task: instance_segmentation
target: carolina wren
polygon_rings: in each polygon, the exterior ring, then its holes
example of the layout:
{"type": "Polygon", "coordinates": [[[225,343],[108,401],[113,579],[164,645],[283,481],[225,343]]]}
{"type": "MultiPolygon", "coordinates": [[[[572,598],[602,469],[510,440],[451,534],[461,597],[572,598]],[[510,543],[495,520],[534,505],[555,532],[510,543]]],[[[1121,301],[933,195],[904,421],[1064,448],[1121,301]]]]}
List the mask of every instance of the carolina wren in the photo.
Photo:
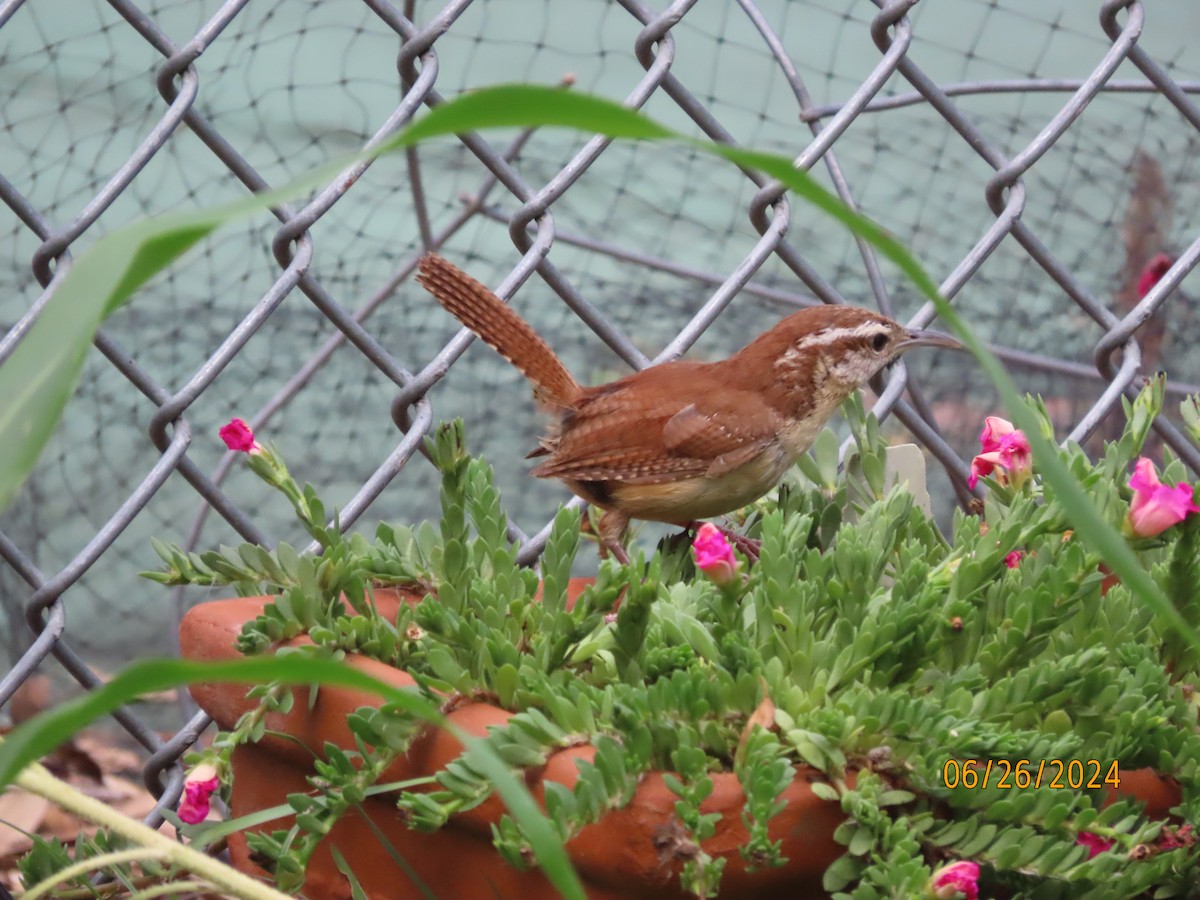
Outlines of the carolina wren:
{"type": "Polygon", "coordinates": [[[607,384],[583,388],[534,329],[489,289],[440,256],[428,254],[420,261],[417,279],[450,313],[517,368],[532,384],[535,398],[554,420],[532,456],[547,457],[531,474],[561,479],[574,494],[605,510],[599,525],[601,539],[622,562],[628,560],[620,543],[631,518],[686,525],[695,520],[724,514],[753,502],[775,486],[799,455],[806,451],[833,412],[856,389],[909,348],[920,345],[961,348],[948,336],[908,329],[889,318],[867,309],[833,305],[803,309],[788,316],[729,358],[715,362],[674,361],[652,366],[607,384]]]}

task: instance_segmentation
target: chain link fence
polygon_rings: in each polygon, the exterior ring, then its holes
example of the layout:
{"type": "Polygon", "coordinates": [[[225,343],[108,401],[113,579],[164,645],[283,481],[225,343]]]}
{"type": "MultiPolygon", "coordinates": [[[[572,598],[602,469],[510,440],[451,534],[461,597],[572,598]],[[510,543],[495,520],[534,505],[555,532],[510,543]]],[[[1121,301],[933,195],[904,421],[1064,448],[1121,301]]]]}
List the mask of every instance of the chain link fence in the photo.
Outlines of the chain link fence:
{"type": "MultiPolygon", "coordinates": [[[[371,145],[397,132],[425,107],[477,86],[522,79],[611,96],[689,134],[784,153],[907,243],[1028,389],[1043,395],[1064,439],[1100,440],[1146,372],[1166,370],[1170,398],[1198,390],[1200,317],[1183,281],[1200,257],[1199,12],[1191,1],[948,0],[682,0],[654,9],[637,0],[404,3],[371,0],[75,3],[0,1],[0,237],[13,264],[0,272],[0,332],[16,336],[81,250],[115,227],[156,212],[212,204],[283,184],[334,154],[371,145]],[[1175,263],[1144,296],[1137,280],[1159,253],[1175,263]]],[[[57,435],[0,525],[0,602],[6,622],[1,707],[41,668],[89,688],[130,657],[174,652],[174,624],[205,591],[166,591],[134,574],[156,566],[151,535],[195,546],[301,539],[285,508],[223,451],[216,426],[239,414],[282,449],[295,473],[341,509],[343,525],[436,514],[436,474],[416,451],[433,422],[464,416],[472,450],[491,459],[526,560],[535,559],[563,490],[528,478],[521,458],[540,426],[521,377],[466,334],[410,279],[421,252],[434,247],[514,302],[588,384],[691,350],[693,358],[723,357],[797,305],[853,301],[923,327],[934,313],[875,253],[772,184],[683,145],[632,144],[550,129],[463,135],[352,167],[304,200],[213,234],[106,323],[57,435]]],[[[964,356],[927,353],[876,384],[875,411],[927,449],[940,514],[967,498],[964,479],[981,418],[996,408],[989,384],[964,356]]],[[[121,710],[116,720],[148,753],[146,785],[167,804],[179,794],[178,756],[208,724],[182,701],[169,707],[121,710]]],[[[1200,454],[1165,417],[1156,424],[1160,442],[1200,473],[1200,454]]]]}

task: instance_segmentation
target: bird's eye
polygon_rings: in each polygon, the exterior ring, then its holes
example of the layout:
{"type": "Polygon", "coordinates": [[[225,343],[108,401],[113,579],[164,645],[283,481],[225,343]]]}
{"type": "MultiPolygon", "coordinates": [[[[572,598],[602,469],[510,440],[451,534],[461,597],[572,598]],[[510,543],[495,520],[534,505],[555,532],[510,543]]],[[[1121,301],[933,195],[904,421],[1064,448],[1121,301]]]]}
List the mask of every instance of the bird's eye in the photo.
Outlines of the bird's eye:
{"type": "Polygon", "coordinates": [[[880,352],[888,345],[888,335],[881,333],[872,338],[871,345],[875,352],[880,352]]]}

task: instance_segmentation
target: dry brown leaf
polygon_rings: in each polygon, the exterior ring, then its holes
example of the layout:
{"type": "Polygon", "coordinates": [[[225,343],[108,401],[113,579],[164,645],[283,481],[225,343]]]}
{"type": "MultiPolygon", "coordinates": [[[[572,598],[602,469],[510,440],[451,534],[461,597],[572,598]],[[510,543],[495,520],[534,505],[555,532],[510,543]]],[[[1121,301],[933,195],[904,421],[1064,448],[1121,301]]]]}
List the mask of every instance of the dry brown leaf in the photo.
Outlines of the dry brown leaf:
{"type": "Polygon", "coordinates": [[[8,706],[9,715],[16,726],[50,707],[52,682],[49,677],[41,674],[33,674],[22,683],[13,694],[8,706]]]}
{"type": "Polygon", "coordinates": [[[0,795],[0,857],[6,857],[14,854],[23,853],[32,846],[31,839],[23,832],[38,833],[50,806],[46,799],[19,788],[11,788],[0,795]]]}
{"type": "Polygon", "coordinates": [[[96,760],[88,753],[80,749],[73,739],[58,747],[41,761],[47,770],[56,777],[77,787],[82,787],[100,782],[104,774],[96,760]]]}
{"type": "Polygon", "coordinates": [[[130,774],[139,773],[142,768],[142,761],[137,753],[124,747],[115,745],[110,741],[99,735],[91,733],[83,733],[76,735],[74,742],[76,746],[94,760],[100,771],[106,774],[130,774]]]}
{"type": "Polygon", "coordinates": [[[92,833],[96,830],[94,826],[89,828],[78,818],[72,814],[54,805],[50,805],[46,811],[43,821],[39,830],[39,836],[49,839],[56,838],[68,845],[72,844],[81,832],[92,833]]]}

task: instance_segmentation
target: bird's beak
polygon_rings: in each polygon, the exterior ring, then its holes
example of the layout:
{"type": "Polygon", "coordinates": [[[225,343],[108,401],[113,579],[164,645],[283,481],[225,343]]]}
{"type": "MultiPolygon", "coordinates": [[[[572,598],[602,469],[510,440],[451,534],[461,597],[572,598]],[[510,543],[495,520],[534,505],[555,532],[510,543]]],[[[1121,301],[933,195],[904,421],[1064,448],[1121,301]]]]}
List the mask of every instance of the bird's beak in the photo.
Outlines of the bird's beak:
{"type": "Polygon", "coordinates": [[[900,349],[904,351],[916,346],[933,346],[957,350],[964,350],[961,343],[948,335],[926,330],[908,330],[908,336],[900,343],[900,349]]]}

